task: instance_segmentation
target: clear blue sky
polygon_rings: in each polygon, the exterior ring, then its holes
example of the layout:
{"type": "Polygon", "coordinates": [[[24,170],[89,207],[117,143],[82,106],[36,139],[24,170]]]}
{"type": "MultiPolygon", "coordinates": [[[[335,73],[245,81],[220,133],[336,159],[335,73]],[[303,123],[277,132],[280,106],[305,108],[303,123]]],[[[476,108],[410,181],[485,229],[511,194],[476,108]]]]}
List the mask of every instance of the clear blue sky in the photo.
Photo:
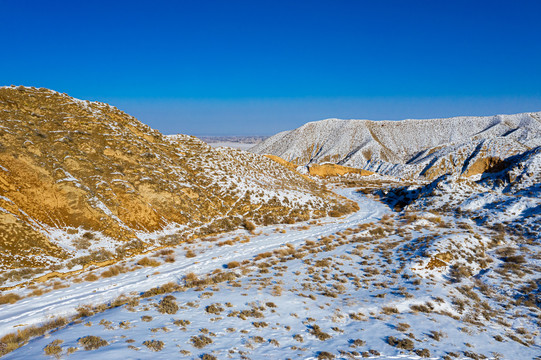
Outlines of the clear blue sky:
{"type": "Polygon", "coordinates": [[[377,1],[279,1],[194,0],[186,1],[50,1],[0,0],[2,41],[0,49],[0,83],[51,88],[79,98],[109,102],[165,133],[185,133],[202,135],[269,134],[299,126],[306,122],[330,117],[388,119],[439,117],[541,111],[541,1],[477,1],[473,0],[377,1]]]}

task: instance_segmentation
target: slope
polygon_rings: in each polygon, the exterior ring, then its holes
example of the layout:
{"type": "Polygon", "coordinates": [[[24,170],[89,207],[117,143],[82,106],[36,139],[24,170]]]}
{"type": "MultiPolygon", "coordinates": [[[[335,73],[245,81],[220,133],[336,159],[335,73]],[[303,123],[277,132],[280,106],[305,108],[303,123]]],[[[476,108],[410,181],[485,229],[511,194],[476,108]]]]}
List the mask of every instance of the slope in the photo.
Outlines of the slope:
{"type": "Polygon", "coordinates": [[[103,261],[113,261],[157,247],[176,244],[199,236],[235,229],[249,221],[268,223],[303,220],[324,215],[333,210],[342,213],[353,210],[348,204],[332,193],[265,157],[230,149],[214,149],[192,136],[166,137],[116,108],[103,103],[79,100],[54,91],[19,86],[0,88],[0,269],[35,268],[31,272],[59,269],[64,266],[79,267],[103,261]]]}
{"type": "Polygon", "coordinates": [[[447,173],[462,173],[466,176],[476,175],[496,166],[500,160],[541,146],[541,112],[510,115],[501,115],[482,117],[459,117],[439,119],[390,121],[348,120],[330,119],[308,123],[297,129],[280,133],[253,147],[250,152],[275,155],[299,165],[328,162],[373,171],[381,174],[407,178],[425,177],[431,179],[447,173]]]}

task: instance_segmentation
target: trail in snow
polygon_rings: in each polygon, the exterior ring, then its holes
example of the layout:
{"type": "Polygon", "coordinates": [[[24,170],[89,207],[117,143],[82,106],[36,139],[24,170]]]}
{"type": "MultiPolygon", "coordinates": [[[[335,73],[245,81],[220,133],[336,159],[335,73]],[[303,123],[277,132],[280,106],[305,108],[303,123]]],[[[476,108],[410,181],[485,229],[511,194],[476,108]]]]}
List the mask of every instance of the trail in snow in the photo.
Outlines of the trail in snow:
{"type": "MultiPolygon", "coordinates": [[[[101,278],[97,281],[72,284],[69,288],[54,290],[43,295],[26,298],[14,304],[3,305],[0,309],[0,336],[16,331],[18,327],[36,324],[56,316],[68,316],[76,313],[75,309],[80,305],[105,303],[114,299],[122,294],[139,293],[172,281],[178,283],[186,273],[204,274],[221,267],[229,262],[248,259],[260,253],[275,249],[287,243],[295,245],[303,242],[307,239],[315,239],[339,232],[361,223],[378,220],[388,209],[380,203],[369,199],[351,189],[338,189],[337,193],[358,202],[360,210],[344,218],[338,219],[327,218],[320,225],[312,226],[306,230],[299,229],[304,223],[289,225],[269,226],[258,229],[262,234],[251,238],[249,243],[238,243],[231,247],[227,246],[208,249],[194,258],[184,258],[184,251],[180,247],[176,249],[177,260],[173,264],[165,263],[157,267],[144,268],[109,278],[101,278]],[[287,233],[274,233],[277,228],[284,228],[287,233]]],[[[243,232],[236,231],[221,236],[220,241],[236,237],[243,232]]],[[[202,248],[207,243],[200,243],[202,248]]]]}

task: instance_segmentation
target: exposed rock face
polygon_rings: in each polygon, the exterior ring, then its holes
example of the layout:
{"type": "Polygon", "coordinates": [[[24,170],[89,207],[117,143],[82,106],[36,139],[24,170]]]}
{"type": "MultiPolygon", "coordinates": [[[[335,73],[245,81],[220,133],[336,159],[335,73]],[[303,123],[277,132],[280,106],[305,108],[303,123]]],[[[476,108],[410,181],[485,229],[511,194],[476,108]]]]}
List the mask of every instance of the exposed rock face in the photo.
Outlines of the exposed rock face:
{"type": "Polygon", "coordinates": [[[28,266],[43,266],[103,249],[99,259],[118,258],[162,244],[181,241],[191,236],[229,230],[239,227],[245,217],[259,223],[281,221],[285,218],[301,219],[323,215],[342,206],[336,196],[284,167],[262,156],[229,149],[214,149],[194,137],[184,136],[166,137],[116,108],[102,103],[79,100],[50,90],[20,87],[0,87],[0,269],[28,266]]]}
{"type": "Polygon", "coordinates": [[[470,176],[486,170],[495,171],[494,165],[509,157],[541,146],[541,112],[510,115],[500,115],[485,117],[460,117],[440,119],[391,121],[347,120],[331,119],[308,123],[295,130],[282,132],[253,147],[250,151],[262,154],[272,154],[298,165],[330,163],[372,171],[377,173],[405,178],[423,178],[434,179],[444,174],[450,173],[470,176]]]}
{"type": "Polygon", "coordinates": [[[320,177],[339,176],[351,173],[358,174],[362,176],[366,176],[374,174],[373,172],[365,170],[333,164],[311,164],[309,167],[309,171],[310,175],[318,176],[320,177]]]}

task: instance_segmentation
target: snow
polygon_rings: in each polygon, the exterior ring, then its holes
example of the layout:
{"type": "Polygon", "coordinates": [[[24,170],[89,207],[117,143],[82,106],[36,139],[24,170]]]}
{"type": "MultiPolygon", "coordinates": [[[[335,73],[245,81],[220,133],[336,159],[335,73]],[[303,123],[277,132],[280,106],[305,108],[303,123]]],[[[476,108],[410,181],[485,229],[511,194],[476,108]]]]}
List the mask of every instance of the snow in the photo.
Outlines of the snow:
{"type": "Polygon", "coordinates": [[[447,172],[460,172],[465,161],[472,163],[480,156],[489,156],[503,158],[541,146],[541,112],[506,115],[500,115],[481,117],[464,116],[445,119],[436,119],[389,121],[327,119],[308,123],[296,129],[279,133],[258,144],[249,150],[254,153],[275,155],[289,161],[296,160],[300,164],[331,162],[342,165],[370,170],[382,175],[412,178],[424,175],[422,171],[441,163],[447,172]]]}
{"type": "MultiPolygon", "coordinates": [[[[8,359],[45,358],[43,347],[59,338],[64,352],[70,347],[81,348],[68,357],[76,359],[102,356],[111,359],[135,358],[140,359],[186,357],[195,359],[208,353],[220,358],[240,359],[247,356],[253,359],[298,357],[315,360],[320,352],[329,352],[340,358],[420,359],[415,353],[388,345],[387,336],[413,339],[416,350],[429,349],[432,359],[440,358],[451,350],[464,355],[471,351],[493,358],[531,358],[539,354],[538,329],[527,315],[511,318],[511,314],[525,314],[520,306],[507,310],[490,298],[479,295],[485,303],[511,324],[507,327],[493,321],[484,327],[464,321],[473,313],[458,311],[453,303],[463,298],[461,286],[471,284],[474,279],[458,284],[448,284],[446,272],[419,271],[419,253],[434,254],[455,246],[467,256],[490,240],[485,235],[475,235],[481,229],[473,226],[473,230],[461,230],[450,216],[443,218],[453,226],[442,228],[436,225],[437,216],[427,213],[411,224],[404,224],[384,205],[350,189],[337,189],[340,194],[359,201],[359,212],[337,219],[327,218],[314,223],[261,227],[248,236],[250,241],[221,246],[217,243],[248,235],[240,230],[223,235],[211,242],[204,241],[174,249],[175,262],[149,268],[142,268],[110,278],[101,278],[93,282],[70,283],[69,287],[2,306],[0,314],[0,335],[12,332],[22,324],[32,325],[58,315],[72,315],[80,305],[106,303],[123,294],[137,294],[168,282],[182,284],[187,273],[207,274],[233,261],[250,260],[245,270],[233,269],[240,277],[235,281],[172,293],[181,309],[174,315],[158,313],[156,306],[164,295],[145,298],[131,308],[126,306],[108,310],[36,339],[4,357],[8,359]],[[274,259],[254,260],[257,254],[290,247],[306,253],[302,258],[271,262],[269,266],[256,266],[274,259]],[[98,350],[84,351],[76,341],[87,335],[100,336],[111,344],[98,350]],[[494,337],[518,329],[534,336],[533,344],[528,347],[506,337],[502,343],[494,337]],[[371,231],[385,222],[383,216],[392,218],[393,224],[383,231],[389,234],[374,238],[371,231]],[[192,345],[191,337],[205,335],[213,342],[200,350],[192,345]],[[164,341],[164,348],[157,354],[142,344],[148,340],[164,341]],[[242,318],[236,312],[255,308],[261,317],[242,318]],[[410,245],[425,241],[430,235],[435,238],[408,255],[410,245]],[[314,324],[331,337],[326,340],[317,339],[314,324]],[[213,304],[223,309],[217,313],[208,313],[205,309],[213,304]],[[184,258],[185,249],[194,249],[197,257],[184,258]],[[307,251],[308,241],[314,241],[317,251],[307,251]],[[414,310],[428,305],[432,308],[429,313],[414,310]],[[325,289],[337,293],[336,297],[322,295],[325,289]],[[434,340],[433,331],[441,331],[441,339],[434,340]],[[411,235],[403,236],[396,232],[397,227],[411,235]],[[408,324],[410,328],[402,331],[399,324],[408,324]],[[281,290],[278,295],[274,289],[277,285],[281,290]]],[[[478,277],[489,283],[496,280],[493,273],[482,271],[477,266],[478,277]]]]}

